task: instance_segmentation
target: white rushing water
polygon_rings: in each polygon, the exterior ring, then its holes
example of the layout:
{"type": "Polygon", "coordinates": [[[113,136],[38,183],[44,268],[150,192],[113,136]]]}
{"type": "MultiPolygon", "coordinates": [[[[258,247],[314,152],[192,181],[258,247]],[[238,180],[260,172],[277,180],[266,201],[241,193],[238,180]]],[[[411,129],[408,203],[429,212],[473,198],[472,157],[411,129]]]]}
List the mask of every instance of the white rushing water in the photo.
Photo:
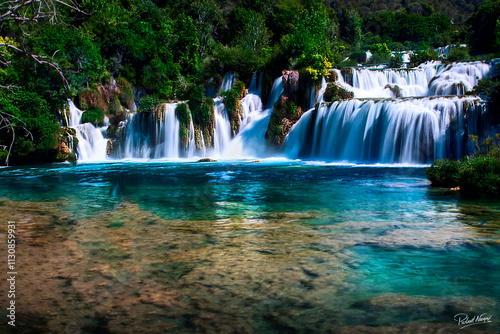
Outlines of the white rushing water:
{"type": "Polygon", "coordinates": [[[354,92],[356,98],[385,98],[397,97],[393,91],[395,88],[400,91],[400,97],[417,97],[441,95],[461,95],[472,90],[479,80],[485,77],[491,69],[491,65],[478,61],[477,62],[461,63],[456,63],[449,65],[444,65],[439,62],[429,62],[412,69],[389,69],[377,70],[362,68],[352,68],[352,78],[345,78],[339,70],[334,70],[337,74],[339,83],[347,89],[354,92]]]}
{"type": "Polygon", "coordinates": [[[439,98],[402,99],[392,100],[363,100],[355,99],[345,102],[334,102],[331,106],[321,105],[317,112],[313,110],[307,112],[294,127],[287,139],[286,153],[289,158],[319,159],[333,161],[392,163],[428,163],[438,158],[449,157],[459,158],[464,155],[469,134],[476,133],[483,127],[489,126],[485,116],[486,110],[476,97],[458,98],[439,97],[439,98]]]}
{"type": "MultiPolygon", "coordinates": [[[[477,97],[463,96],[466,92],[470,92],[480,79],[486,77],[492,66],[483,62],[456,63],[446,66],[438,62],[430,62],[413,69],[381,69],[354,68],[350,71],[332,70],[337,73],[337,83],[356,94],[354,100],[337,102],[330,105],[322,104],[327,82],[323,77],[321,88],[312,88],[307,93],[309,108],[320,102],[319,110],[308,110],[291,131],[285,141],[284,154],[287,158],[365,163],[406,163],[415,164],[428,163],[438,158],[450,157],[459,158],[468,153],[468,135],[484,132],[493,125],[485,107],[477,97]]],[[[181,148],[179,131],[180,125],[175,113],[177,103],[164,104],[160,113],[139,113],[129,114],[125,128],[125,135],[119,147],[119,158],[162,159],[192,158],[209,156],[226,159],[249,158],[263,158],[281,155],[266,146],[265,137],[273,108],[283,90],[282,76],[274,81],[268,104],[264,106],[261,98],[262,74],[256,74],[251,79],[247,94],[241,101],[241,113],[239,132],[233,138],[227,110],[220,97],[214,99],[215,111],[213,148],[206,142],[202,132],[198,144],[202,148],[196,149],[195,128],[191,120],[186,148],[181,148]]],[[[106,156],[105,128],[96,128],[90,124],[80,124],[82,113],[70,102],[70,124],[77,129],[77,136],[80,141],[78,152],[80,161],[104,160],[106,156]]],[[[230,90],[236,78],[232,73],[227,73],[219,90],[230,90]]]]}
{"type": "Polygon", "coordinates": [[[109,124],[109,120],[105,119],[104,126],[100,128],[88,123],[81,124],[81,121],[84,111],[78,109],[72,101],[68,100],[70,116],[69,118],[68,125],[76,130],[76,136],[78,140],[78,146],[77,151],[78,161],[102,161],[106,159],[107,139],[103,138],[109,124]]]}
{"type": "Polygon", "coordinates": [[[259,95],[249,93],[242,101],[243,115],[239,132],[229,144],[228,148],[222,152],[221,156],[228,159],[243,158],[253,158],[257,157],[262,158],[267,157],[270,153],[266,146],[265,136],[269,123],[273,107],[284,90],[281,76],[274,81],[268,103],[263,111],[263,105],[259,95]]]}

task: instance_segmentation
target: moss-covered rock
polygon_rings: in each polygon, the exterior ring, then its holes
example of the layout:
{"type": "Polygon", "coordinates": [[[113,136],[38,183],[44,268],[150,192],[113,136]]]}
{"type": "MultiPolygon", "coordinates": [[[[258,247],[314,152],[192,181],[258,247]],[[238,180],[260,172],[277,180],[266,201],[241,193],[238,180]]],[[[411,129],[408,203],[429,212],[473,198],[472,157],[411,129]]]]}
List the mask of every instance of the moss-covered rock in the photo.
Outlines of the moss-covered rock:
{"type": "Polygon", "coordinates": [[[233,136],[237,134],[239,130],[240,125],[240,121],[242,114],[242,110],[241,101],[246,95],[245,85],[242,81],[237,81],[230,90],[224,91],[220,93],[223,98],[223,102],[227,109],[228,115],[231,125],[231,132],[233,136]]]}
{"type": "Polygon", "coordinates": [[[179,132],[180,142],[181,148],[186,149],[188,148],[189,140],[189,132],[191,120],[191,114],[187,103],[181,103],[177,105],[175,110],[176,116],[180,124],[179,128],[179,132]]]}
{"type": "Polygon", "coordinates": [[[99,93],[97,89],[85,88],[78,92],[78,105],[80,109],[85,110],[96,108],[100,109],[106,112],[109,110],[109,106],[104,97],[99,93]]]}
{"type": "Polygon", "coordinates": [[[72,128],[68,127],[63,127],[59,133],[58,140],[58,146],[55,148],[54,161],[59,162],[69,161],[72,164],[76,164],[77,159],[76,154],[78,144],[78,140],[76,136],[76,130],[72,128]]]}
{"type": "Polygon", "coordinates": [[[125,78],[121,77],[119,77],[116,81],[117,91],[119,100],[123,106],[127,108],[128,109],[130,109],[134,101],[135,96],[133,88],[131,84],[125,78]]]}
{"type": "Polygon", "coordinates": [[[303,108],[297,105],[296,100],[288,99],[280,99],[280,101],[275,104],[265,137],[267,143],[273,146],[282,146],[283,140],[289,132],[294,124],[299,120],[303,113],[303,108]]]}
{"type": "Polygon", "coordinates": [[[283,71],[283,92],[279,100],[274,106],[273,110],[265,137],[266,141],[269,145],[277,147],[282,145],[284,139],[291,129],[293,125],[297,122],[308,107],[310,96],[306,93],[312,91],[311,86],[318,84],[317,80],[313,80],[310,74],[306,73],[300,73],[297,71],[283,71]]]}
{"type": "Polygon", "coordinates": [[[325,102],[331,102],[341,100],[346,100],[354,98],[354,93],[346,90],[334,82],[330,82],[329,84],[328,82],[326,89],[324,93],[323,98],[325,102]]]}
{"type": "Polygon", "coordinates": [[[383,88],[385,89],[389,89],[393,95],[393,97],[398,98],[402,96],[402,92],[401,88],[397,85],[394,85],[388,84],[383,88]]]}

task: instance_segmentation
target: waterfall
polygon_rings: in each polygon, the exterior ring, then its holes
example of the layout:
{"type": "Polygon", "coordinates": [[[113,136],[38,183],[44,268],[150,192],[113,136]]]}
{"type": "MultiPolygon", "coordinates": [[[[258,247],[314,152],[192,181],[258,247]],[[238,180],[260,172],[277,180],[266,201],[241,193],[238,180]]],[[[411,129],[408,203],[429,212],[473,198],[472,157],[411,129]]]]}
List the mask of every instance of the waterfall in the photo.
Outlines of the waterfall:
{"type": "Polygon", "coordinates": [[[105,124],[103,127],[99,128],[89,123],[81,124],[81,119],[84,112],[76,107],[72,101],[68,100],[70,116],[69,119],[68,126],[74,128],[76,132],[76,136],[78,140],[78,146],[77,151],[78,161],[102,161],[106,159],[106,155],[107,141],[104,137],[107,127],[109,124],[109,119],[105,118],[105,124]]]}
{"type": "Polygon", "coordinates": [[[231,89],[234,82],[234,75],[232,72],[228,72],[224,77],[220,88],[220,91],[223,91],[231,89]]]}
{"type": "Polygon", "coordinates": [[[156,159],[163,158],[175,158],[179,157],[179,131],[180,125],[175,115],[176,103],[168,103],[163,105],[160,112],[156,113],[136,113],[131,115],[127,122],[126,134],[124,146],[124,158],[130,159],[135,158],[147,159],[152,158],[156,159]]]}
{"type": "Polygon", "coordinates": [[[214,141],[214,152],[219,155],[227,146],[231,140],[231,127],[227,112],[221,98],[217,98],[214,100],[215,108],[215,118],[214,141]]]}
{"type": "Polygon", "coordinates": [[[455,63],[448,65],[444,65],[439,62],[429,62],[412,69],[387,69],[377,70],[361,68],[352,68],[352,82],[348,82],[342,75],[341,71],[336,70],[339,79],[338,82],[347,89],[354,92],[356,98],[387,98],[396,97],[393,92],[395,87],[399,92],[400,97],[417,97],[442,95],[462,95],[472,90],[479,80],[483,78],[489,73],[492,66],[484,62],[476,61],[478,62],[460,63],[455,63]]]}
{"type": "Polygon", "coordinates": [[[318,110],[308,111],[293,128],[287,139],[285,152],[289,158],[309,158],[333,161],[397,163],[429,163],[436,159],[446,157],[461,158],[466,152],[468,134],[477,133],[479,119],[483,118],[485,110],[477,97],[440,97],[435,98],[368,100],[353,99],[353,100],[333,103],[329,106],[321,105],[318,110]]]}
{"type": "Polygon", "coordinates": [[[265,139],[265,134],[267,130],[274,105],[278,100],[283,91],[282,76],[274,81],[268,103],[265,110],[263,110],[263,105],[259,95],[253,94],[248,94],[242,101],[243,116],[239,132],[236,137],[232,140],[227,149],[223,150],[222,157],[228,158],[263,157],[267,155],[267,149],[265,139]]]}

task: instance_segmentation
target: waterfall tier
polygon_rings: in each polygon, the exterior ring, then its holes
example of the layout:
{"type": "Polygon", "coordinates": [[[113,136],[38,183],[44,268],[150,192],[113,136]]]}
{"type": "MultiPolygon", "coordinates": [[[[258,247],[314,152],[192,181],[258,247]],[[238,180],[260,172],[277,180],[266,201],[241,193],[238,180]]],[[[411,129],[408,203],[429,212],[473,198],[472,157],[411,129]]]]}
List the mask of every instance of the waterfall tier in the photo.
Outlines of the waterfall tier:
{"type": "Polygon", "coordinates": [[[476,61],[478,62],[458,63],[447,65],[436,62],[425,63],[414,69],[389,69],[377,70],[361,68],[350,68],[344,71],[334,70],[337,75],[339,83],[347,89],[354,92],[356,98],[374,98],[395,97],[394,89],[398,90],[399,96],[406,97],[440,96],[461,95],[471,91],[481,78],[484,78],[489,72],[492,66],[484,62],[476,61]]]}
{"type": "Polygon", "coordinates": [[[468,134],[477,134],[479,130],[488,128],[490,125],[485,106],[475,97],[458,98],[435,97],[433,98],[366,100],[355,99],[350,101],[336,102],[328,106],[323,104],[316,110],[308,111],[293,128],[287,139],[286,154],[290,158],[318,159],[322,160],[376,163],[429,163],[438,158],[451,157],[458,158],[467,153],[468,134]]]}
{"type": "Polygon", "coordinates": [[[81,121],[84,111],[78,109],[71,100],[68,100],[70,116],[68,121],[67,119],[68,126],[74,128],[76,131],[76,136],[78,140],[77,156],[79,161],[102,161],[106,159],[107,139],[103,138],[108,125],[106,121],[104,126],[100,128],[89,123],[81,124],[81,121]]]}

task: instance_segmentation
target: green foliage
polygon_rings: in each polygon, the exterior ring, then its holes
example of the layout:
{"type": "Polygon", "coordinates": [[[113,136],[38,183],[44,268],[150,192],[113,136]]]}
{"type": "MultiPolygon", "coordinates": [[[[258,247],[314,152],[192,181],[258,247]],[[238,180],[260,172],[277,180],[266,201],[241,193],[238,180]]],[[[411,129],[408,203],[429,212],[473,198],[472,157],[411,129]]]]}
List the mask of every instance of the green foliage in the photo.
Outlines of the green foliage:
{"type": "Polygon", "coordinates": [[[354,60],[358,63],[359,63],[363,64],[367,62],[367,56],[366,51],[356,51],[354,52],[353,52],[349,55],[349,59],[354,60]]]}
{"type": "Polygon", "coordinates": [[[430,48],[426,51],[420,51],[416,52],[410,56],[410,67],[415,67],[425,62],[438,59],[438,56],[436,51],[430,48]]]}
{"type": "Polygon", "coordinates": [[[469,55],[468,48],[466,47],[458,47],[450,50],[450,52],[447,57],[448,62],[454,62],[470,60],[471,56],[469,55]]]}
{"type": "Polygon", "coordinates": [[[82,114],[82,118],[81,122],[84,123],[91,123],[95,125],[99,125],[103,124],[104,116],[104,112],[102,109],[94,108],[86,111],[82,114]]]}
{"type": "Polygon", "coordinates": [[[395,53],[394,56],[392,56],[389,63],[389,67],[392,68],[402,68],[403,66],[403,58],[401,54],[399,53],[395,53]]]}
{"type": "Polygon", "coordinates": [[[181,14],[176,22],[176,32],[178,39],[175,44],[175,53],[174,58],[180,65],[182,75],[189,76],[193,76],[197,74],[199,70],[199,65],[200,59],[198,51],[200,47],[197,35],[197,31],[192,18],[183,14],[181,14]]]}
{"type": "Polygon", "coordinates": [[[435,161],[427,170],[427,175],[433,186],[450,187],[460,187],[461,192],[468,195],[500,196],[500,134],[496,134],[496,142],[492,137],[488,138],[479,146],[477,136],[470,136],[471,141],[480,149],[475,155],[465,157],[460,161],[453,161],[448,159],[435,161]]]}
{"type": "Polygon", "coordinates": [[[354,93],[346,90],[335,83],[334,82],[330,82],[327,86],[324,93],[323,98],[325,102],[332,102],[340,100],[345,100],[354,98],[354,93]]]}
{"type": "Polygon", "coordinates": [[[102,65],[103,63],[101,55],[97,46],[82,30],[74,29],[65,26],[45,25],[40,31],[36,38],[41,52],[54,58],[62,69],[69,83],[72,87],[77,89],[87,84],[98,80],[104,69],[102,65]]]}
{"type": "Polygon", "coordinates": [[[453,160],[447,159],[439,159],[432,163],[431,167],[427,168],[426,171],[428,179],[431,181],[432,186],[441,187],[454,187],[458,186],[459,182],[459,175],[460,161],[453,160]]]}
{"type": "Polygon", "coordinates": [[[497,43],[498,36],[497,22],[500,17],[500,4],[496,1],[486,1],[479,5],[471,18],[467,22],[470,34],[469,43],[472,54],[482,54],[495,52],[499,52],[499,46],[497,43]]]}
{"type": "Polygon", "coordinates": [[[370,49],[372,53],[372,57],[370,58],[369,63],[374,64],[388,63],[390,61],[391,57],[391,53],[386,43],[377,43],[372,45],[371,45],[370,49]]]}
{"type": "Polygon", "coordinates": [[[150,112],[152,113],[157,111],[161,103],[162,103],[161,100],[154,96],[149,95],[144,97],[139,101],[137,108],[138,106],[138,112],[150,112]]]}

